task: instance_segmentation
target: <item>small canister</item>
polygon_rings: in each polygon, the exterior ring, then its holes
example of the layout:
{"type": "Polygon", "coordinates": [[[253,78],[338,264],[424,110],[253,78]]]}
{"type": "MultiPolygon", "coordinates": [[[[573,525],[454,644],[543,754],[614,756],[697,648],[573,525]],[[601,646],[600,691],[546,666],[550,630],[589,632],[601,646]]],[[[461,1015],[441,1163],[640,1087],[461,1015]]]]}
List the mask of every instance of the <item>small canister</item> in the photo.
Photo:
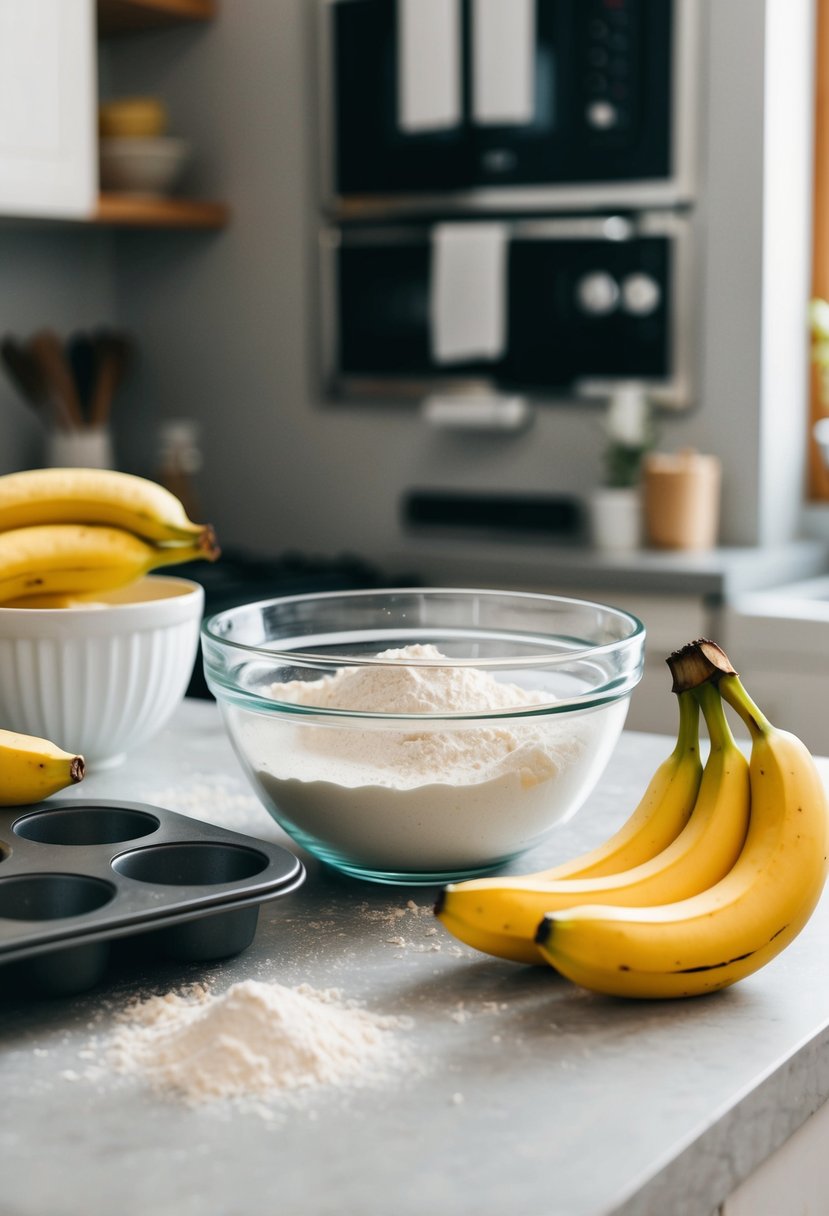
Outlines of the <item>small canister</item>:
{"type": "Polygon", "coordinates": [[[721,462],[717,457],[698,453],[692,449],[684,449],[675,454],[651,453],[643,461],[643,487],[647,543],[653,547],[686,550],[705,550],[716,546],[719,525],[721,478],[721,462]]]}

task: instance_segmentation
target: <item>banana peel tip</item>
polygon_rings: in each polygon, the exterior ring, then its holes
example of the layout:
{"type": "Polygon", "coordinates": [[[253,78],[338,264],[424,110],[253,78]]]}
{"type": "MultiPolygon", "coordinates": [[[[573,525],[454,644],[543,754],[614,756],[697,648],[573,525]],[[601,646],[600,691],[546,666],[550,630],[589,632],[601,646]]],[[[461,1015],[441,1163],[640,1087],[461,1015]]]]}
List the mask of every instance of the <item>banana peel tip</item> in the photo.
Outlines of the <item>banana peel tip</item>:
{"type": "Polygon", "coordinates": [[[210,525],[204,525],[198,539],[198,547],[202,554],[207,560],[216,561],[222,553],[219,545],[214,528],[210,525]]]}
{"type": "Polygon", "coordinates": [[[534,939],[535,944],[542,946],[548,943],[553,931],[554,917],[548,915],[543,918],[536,931],[534,939]]]}

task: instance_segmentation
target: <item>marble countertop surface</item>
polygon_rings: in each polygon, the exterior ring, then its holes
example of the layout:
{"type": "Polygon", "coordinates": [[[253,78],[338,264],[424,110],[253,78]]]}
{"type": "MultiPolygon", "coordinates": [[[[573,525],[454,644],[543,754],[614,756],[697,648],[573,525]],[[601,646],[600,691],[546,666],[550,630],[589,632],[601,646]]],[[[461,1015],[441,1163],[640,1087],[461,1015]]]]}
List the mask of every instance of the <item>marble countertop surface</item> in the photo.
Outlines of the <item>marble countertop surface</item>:
{"type": "MultiPolygon", "coordinates": [[[[420,1216],[425,1211],[457,1216],[707,1216],[829,1096],[829,903],[825,899],[800,937],[771,965],[726,992],[686,1002],[640,1003],[608,999],[577,989],[548,969],[513,966],[460,947],[430,916],[434,890],[377,886],[340,878],[309,860],[308,882],[297,893],[262,908],[256,939],[247,952],[221,963],[176,965],[149,957],[117,961],[97,989],[71,999],[22,996],[0,978],[1,1210],[4,1216],[233,1216],[280,1211],[296,1216],[420,1216]],[[392,1083],[375,1090],[321,1089],[309,1102],[267,1120],[255,1111],[185,1106],[98,1066],[119,1014],[130,1000],[207,978],[217,991],[242,978],[337,988],[372,1011],[412,1018],[404,1036],[411,1062],[392,1083]]],[[[144,800],[282,843],[286,839],[251,794],[212,703],[188,701],[162,735],[112,771],[90,775],[72,797],[144,800]]],[[[516,868],[527,872],[596,842],[624,819],[672,742],[660,736],[625,733],[595,793],[579,814],[516,868]]]]}

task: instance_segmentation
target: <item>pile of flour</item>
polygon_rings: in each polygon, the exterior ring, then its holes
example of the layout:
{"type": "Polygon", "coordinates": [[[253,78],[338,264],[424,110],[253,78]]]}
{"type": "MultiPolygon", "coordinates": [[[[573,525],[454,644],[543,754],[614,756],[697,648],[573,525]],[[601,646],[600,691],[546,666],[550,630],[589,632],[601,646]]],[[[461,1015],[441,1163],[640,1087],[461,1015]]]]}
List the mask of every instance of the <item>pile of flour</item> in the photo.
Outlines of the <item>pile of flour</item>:
{"type": "Polygon", "coordinates": [[[257,714],[222,706],[262,801],[285,827],[322,843],[340,858],[364,869],[400,872],[458,872],[506,859],[531,846],[555,823],[576,809],[609,756],[625,718],[625,702],[573,717],[525,712],[552,702],[551,693],[504,682],[477,668],[439,665],[446,658],[433,645],[414,645],[381,653],[382,664],[343,668],[316,681],[273,684],[269,690],[276,703],[313,708],[438,717],[392,726],[387,721],[257,714]],[[464,713],[522,715],[459,725],[442,716],[464,713]]]}
{"type": "Polygon", "coordinates": [[[157,1091],[173,1093],[192,1105],[219,1099],[258,1099],[267,1101],[319,1086],[363,1085],[376,1083],[391,1074],[401,1055],[393,1030],[404,1024],[400,1019],[378,1016],[343,1002],[337,990],[316,991],[305,984],[292,989],[276,984],[249,980],[235,984],[218,996],[199,984],[182,994],[168,993],[129,1005],[110,1043],[109,1062],[116,1071],[143,1078],[157,1091]]]}
{"type": "MultiPolygon", "coordinates": [[[[533,785],[554,775],[579,740],[571,732],[559,737],[557,749],[539,725],[482,725],[469,728],[414,729],[409,724],[399,731],[372,728],[343,730],[300,728],[304,752],[303,767],[325,768],[328,777],[345,785],[364,784],[368,774],[372,782],[407,789],[435,781],[460,785],[484,781],[510,770],[518,774],[523,785],[533,785]]],[[[550,694],[499,681],[487,672],[471,667],[407,666],[405,660],[447,661],[434,645],[413,645],[405,648],[388,650],[377,656],[388,665],[345,668],[314,682],[298,681],[271,685],[270,693],[277,701],[320,708],[403,715],[513,712],[551,702],[550,694]]]]}

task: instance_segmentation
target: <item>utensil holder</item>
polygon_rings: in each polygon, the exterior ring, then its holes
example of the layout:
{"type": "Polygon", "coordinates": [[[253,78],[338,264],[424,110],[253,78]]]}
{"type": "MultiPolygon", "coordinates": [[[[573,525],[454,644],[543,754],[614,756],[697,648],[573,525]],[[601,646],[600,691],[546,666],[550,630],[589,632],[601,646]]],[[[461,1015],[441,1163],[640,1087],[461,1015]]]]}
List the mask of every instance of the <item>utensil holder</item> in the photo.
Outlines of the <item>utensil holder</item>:
{"type": "Polygon", "coordinates": [[[109,427],[89,427],[84,429],[64,430],[53,430],[47,434],[45,454],[45,463],[47,467],[77,467],[107,469],[116,468],[112,436],[109,427]]]}

